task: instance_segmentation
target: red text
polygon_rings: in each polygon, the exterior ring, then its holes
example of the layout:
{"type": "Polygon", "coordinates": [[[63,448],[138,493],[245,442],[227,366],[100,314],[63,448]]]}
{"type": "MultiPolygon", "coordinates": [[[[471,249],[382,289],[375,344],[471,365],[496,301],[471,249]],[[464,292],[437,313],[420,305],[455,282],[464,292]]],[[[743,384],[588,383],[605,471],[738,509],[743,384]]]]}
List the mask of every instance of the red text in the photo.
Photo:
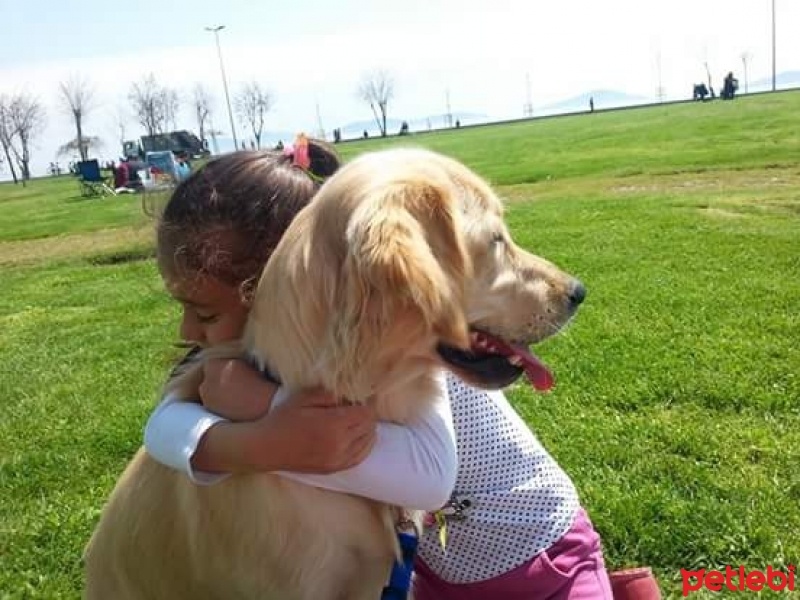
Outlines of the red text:
{"type": "Polygon", "coordinates": [[[795,565],[789,565],[785,571],[768,566],[765,571],[754,570],[747,572],[743,566],[736,568],[727,565],[724,571],[699,569],[694,571],[681,569],[682,581],[682,591],[684,598],[692,592],[700,590],[704,587],[708,590],[717,592],[726,588],[733,591],[751,591],[755,592],[767,589],[775,591],[795,591],[795,565]]]}

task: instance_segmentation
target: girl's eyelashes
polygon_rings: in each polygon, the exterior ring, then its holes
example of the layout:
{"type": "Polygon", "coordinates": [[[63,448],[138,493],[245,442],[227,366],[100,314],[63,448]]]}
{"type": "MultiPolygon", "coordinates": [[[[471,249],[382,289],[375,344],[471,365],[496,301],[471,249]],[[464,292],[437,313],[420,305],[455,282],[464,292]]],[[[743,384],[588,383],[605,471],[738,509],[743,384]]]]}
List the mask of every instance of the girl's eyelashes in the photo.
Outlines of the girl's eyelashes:
{"type": "Polygon", "coordinates": [[[208,315],[196,314],[196,317],[199,323],[204,324],[210,324],[215,322],[220,316],[217,314],[208,315]]]}

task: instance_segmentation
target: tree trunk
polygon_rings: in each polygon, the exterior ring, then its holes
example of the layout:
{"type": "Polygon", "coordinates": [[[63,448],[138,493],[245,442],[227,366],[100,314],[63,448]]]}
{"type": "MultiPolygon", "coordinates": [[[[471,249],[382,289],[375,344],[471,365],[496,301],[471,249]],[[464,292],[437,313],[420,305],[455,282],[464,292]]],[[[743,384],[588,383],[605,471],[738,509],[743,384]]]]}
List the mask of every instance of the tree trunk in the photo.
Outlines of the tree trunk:
{"type": "Polygon", "coordinates": [[[22,151],[20,158],[20,165],[22,181],[24,187],[26,181],[30,179],[30,171],[29,166],[30,158],[30,154],[28,146],[28,139],[20,134],[20,140],[22,151]]]}
{"type": "Polygon", "coordinates": [[[12,175],[13,180],[15,185],[18,184],[18,179],[15,167],[14,166],[14,162],[11,157],[8,146],[3,142],[3,147],[4,153],[6,157],[6,162],[8,165],[12,175]]]}
{"type": "Polygon", "coordinates": [[[382,136],[385,136],[384,132],[385,124],[382,127],[382,123],[377,111],[376,111],[375,107],[375,103],[371,102],[370,105],[373,112],[376,123],[378,126],[382,136]]]}
{"type": "Polygon", "coordinates": [[[259,117],[259,124],[257,133],[255,136],[257,149],[261,150],[261,137],[262,137],[264,121],[263,112],[260,112],[259,117]]]}
{"type": "Polygon", "coordinates": [[[78,112],[74,112],[77,134],[77,139],[81,161],[86,161],[88,158],[88,149],[84,142],[82,134],[82,115],[78,112]]]}

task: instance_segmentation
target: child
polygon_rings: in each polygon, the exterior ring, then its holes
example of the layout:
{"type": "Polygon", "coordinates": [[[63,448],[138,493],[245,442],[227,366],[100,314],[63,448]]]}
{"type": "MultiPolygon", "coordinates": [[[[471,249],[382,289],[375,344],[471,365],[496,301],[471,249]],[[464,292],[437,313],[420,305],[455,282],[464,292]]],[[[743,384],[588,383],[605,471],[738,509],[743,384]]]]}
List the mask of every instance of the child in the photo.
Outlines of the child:
{"type": "MultiPolygon", "coordinates": [[[[157,460],[188,473],[198,483],[213,483],[223,476],[206,473],[193,474],[190,462],[208,471],[261,470],[292,470],[285,475],[309,484],[361,495],[411,508],[435,509],[447,500],[456,476],[456,448],[444,378],[434,405],[418,422],[408,427],[380,423],[376,430],[373,413],[366,407],[332,407],[334,400],[321,393],[306,393],[269,411],[276,387],[262,384],[262,377],[239,366],[214,360],[205,365],[205,380],[200,389],[201,400],[211,413],[199,405],[169,397],[154,412],[145,431],[146,448],[157,460]],[[233,381],[235,386],[219,394],[213,384],[221,378],[233,381]],[[219,412],[241,422],[223,424],[219,412]],[[203,437],[202,453],[196,452],[197,441],[203,437]],[[257,394],[247,394],[248,384],[257,394]],[[407,486],[410,479],[419,485],[407,486]]],[[[337,157],[323,145],[305,140],[299,157],[275,152],[239,152],[218,158],[180,184],[165,207],[157,231],[157,259],[167,289],[183,306],[180,336],[200,349],[239,338],[249,312],[249,301],[259,274],[292,218],[306,205],[318,188],[317,179],[333,172],[339,165],[337,157]]]]}
{"type": "MultiPolygon", "coordinates": [[[[476,390],[449,375],[445,391],[453,408],[460,464],[454,484],[447,461],[436,462],[436,452],[448,450],[449,413],[443,406],[420,428],[399,428],[407,434],[387,452],[385,424],[378,425],[376,446],[370,451],[372,424],[364,409],[324,407],[332,402],[322,394],[299,397],[252,421],[229,422],[198,405],[166,399],[151,416],[145,432],[146,448],[156,459],[202,483],[211,483],[234,471],[296,471],[284,474],[324,488],[349,492],[410,507],[440,508],[442,490],[450,501],[438,514],[445,527],[445,548],[441,546],[440,524],[430,528],[421,540],[415,587],[416,600],[459,598],[503,599],[562,598],[611,599],[611,592],[598,537],[581,507],[574,485],[536,439],[500,392],[476,390]],[[436,477],[449,481],[434,491],[436,477]]],[[[263,210],[265,175],[285,177],[283,190],[274,187],[275,197],[296,193],[302,176],[307,201],[313,192],[312,182],[333,172],[311,165],[312,177],[286,163],[286,173],[273,162],[254,163],[241,173],[221,168],[222,158],[190,177],[174,194],[159,228],[159,264],[171,291],[184,305],[181,337],[203,346],[238,337],[246,318],[247,304],[240,301],[235,290],[250,291],[259,271],[271,250],[300,205],[281,199],[271,213],[263,210]],[[269,213],[270,241],[240,247],[251,235],[234,230],[242,223],[261,224],[269,213]],[[253,212],[245,222],[222,218],[220,214],[234,192],[239,209],[253,212]],[[192,270],[212,277],[213,285],[180,284],[192,270]],[[180,234],[192,220],[181,217],[185,213],[204,218],[204,227],[180,234]],[[218,258],[207,244],[231,245],[235,249],[218,258]],[[234,256],[251,258],[247,269],[236,270],[234,256]],[[201,248],[185,243],[201,234],[207,242],[201,248]],[[172,265],[180,257],[181,269],[172,265]]],[[[277,388],[240,361],[212,361],[205,366],[205,380],[199,392],[206,407],[241,407],[273,397],[277,388]]]]}

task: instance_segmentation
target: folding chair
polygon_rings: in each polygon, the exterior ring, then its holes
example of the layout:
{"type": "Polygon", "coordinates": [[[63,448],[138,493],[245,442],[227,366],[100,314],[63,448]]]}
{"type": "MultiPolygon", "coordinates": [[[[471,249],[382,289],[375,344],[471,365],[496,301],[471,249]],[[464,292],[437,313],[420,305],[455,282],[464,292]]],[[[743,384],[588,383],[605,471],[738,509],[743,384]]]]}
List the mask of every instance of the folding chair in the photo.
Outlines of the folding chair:
{"type": "Polygon", "coordinates": [[[77,163],[77,168],[81,193],[82,197],[104,196],[108,194],[115,196],[117,195],[116,191],[109,185],[106,179],[102,177],[98,161],[99,160],[93,159],[77,163]]]}

